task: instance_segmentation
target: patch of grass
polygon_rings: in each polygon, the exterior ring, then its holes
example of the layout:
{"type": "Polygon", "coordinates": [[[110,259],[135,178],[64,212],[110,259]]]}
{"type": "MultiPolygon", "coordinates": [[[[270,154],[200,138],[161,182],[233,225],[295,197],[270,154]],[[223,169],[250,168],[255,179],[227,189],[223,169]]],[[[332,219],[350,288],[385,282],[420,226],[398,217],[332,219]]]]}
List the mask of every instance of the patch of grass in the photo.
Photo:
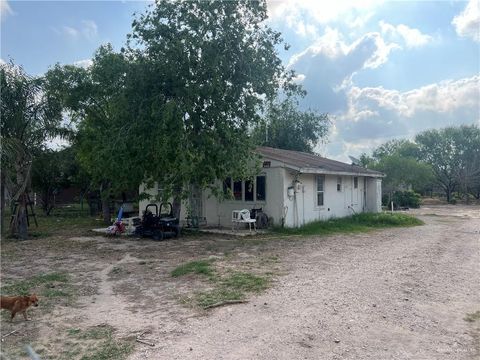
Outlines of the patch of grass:
{"type": "Polygon", "coordinates": [[[100,344],[94,349],[92,353],[82,356],[80,360],[122,360],[127,358],[134,348],[133,344],[128,343],[124,343],[111,339],[109,339],[104,342],[100,344]]]}
{"type": "Polygon", "coordinates": [[[197,305],[203,308],[205,308],[212,305],[223,301],[238,300],[243,300],[245,297],[245,293],[238,291],[226,288],[218,288],[213,290],[205,292],[198,293],[196,299],[197,305]]]}
{"type": "Polygon", "coordinates": [[[201,274],[209,276],[212,276],[213,274],[212,264],[211,261],[205,260],[198,260],[182,264],[175,268],[171,273],[171,277],[177,277],[192,273],[197,274],[201,274]]]}
{"type": "Polygon", "coordinates": [[[348,233],[367,232],[375,229],[393,227],[406,227],[422,225],[425,224],[420,220],[410,215],[395,213],[361,213],[349,217],[309,223],[302,227],[294,229],[292,228],[275,228],[275,232],[292,235],[326,235],[338,233],[348,233]]]}
{"type": "Polygon", "coordinates": [[[221,281],[221,286],[227,289],[235,291],[244,292],[259,292],[264,290],[268,287],[268,282],[267,278],[254,275],[249,273],[241,272],[236,272],[221,281]]]}
{"type": "Polygon", "coordinates": [[[67,334],[70,336],[74,336],[80,333],[81,331],[81,329],[76,328],[72,328],[67,330],[67,334]]]}
{"type": "Polygon", "coordinates": [[[473,313],[467,313],[465,318],[464,319],[465,321],[470,322],[474,322],[480,320],[480,311],[477,311],[473,313]]]}
{"type": "Polygon", "coordinates": [[[49,297],[68,296],[68,293],[58,289],[54,289],[57,284],[68,284],[69,280],[69,274],[53,272],[55,273],[41,274],[28,279],[6,284],[2,288],[2,293],[10,295],[30,295],[35,289],[39,289],[38,295],[45,297],[49,297]]]}
{"type": "Polygon", "coordinates": [[[234,272],[217,282],[215,289],[205,292],[198,293],[196,297],[196,302],[198,306],[205,308],[214,304],[226,301],[239,300],[245,299],[248,293],[257,293],[265,290],[268,286],[269,282],[268,278],[255,275],[243,272],[234,272]]]}
{"type": "Polygon", "coordinates": [[[72,328],[67,330],[68,335],[82,342],[71,344],[72,347],[63,352],[61,358],[67,359],[96,360],[119,360],[126,359],[132,351],[134,347],[131,341],[116,340],[113,335],[114,329],[110,326],[97,326],[84,330],[72,328]]]}
{"type": "MultiPolygon", "coordinates": [[[[101,227],[103,227],[102,221],[90,216],[87,204],[82,211],[78,203],[55,208],[49,216],[46,216],[40,208],[35,208],[36,217],[38,224],[38,228],[32,219],[28,230],[29,234],[29,238],[45,238],[51,236],[71,236],[89,234],[91,229],[101,227]]],[[[2,230],[2,240],[7,239],[10,241],[18,241],[9,236],[7,225],[2,230]]],[[[5,219],[10,219],[10,211],[6,208],[5,215],[5,219]]]]}

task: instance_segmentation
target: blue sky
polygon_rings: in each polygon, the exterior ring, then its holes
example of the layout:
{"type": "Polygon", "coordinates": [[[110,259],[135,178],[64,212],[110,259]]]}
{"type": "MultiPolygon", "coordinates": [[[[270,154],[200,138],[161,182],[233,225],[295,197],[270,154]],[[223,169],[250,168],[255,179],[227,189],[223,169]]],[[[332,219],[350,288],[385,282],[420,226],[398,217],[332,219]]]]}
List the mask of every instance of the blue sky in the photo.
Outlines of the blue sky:
{"type": "MultiPolygon", "coordinates": [[[[280,51],[284,64],[298,73],[297,81],[303,85],[309,94],[301,102],[302,107],[330,113],[333,122],[328,142],[317,149],[321,154],[348,162],[348,155],[358,156],[387,140],[398,137],[412,137],[420,131],[452,125],[480,123],[480,17],[479,0],[461,1],[391,1],[369,0],[344,1],[290,0],[268,0],[269,25],[282,32],[284,39],[292,46],[288,52],[280,51]]],[[[41,74],[57,62],[64,64],[86,64],[99,44],[111,42],[117,50],[121,47],[130,28],[133,12],[143,12],[149,2],[137,1],[1,1],[1,59],[6,62],[10,57],[33,75],[41,74]]]]}

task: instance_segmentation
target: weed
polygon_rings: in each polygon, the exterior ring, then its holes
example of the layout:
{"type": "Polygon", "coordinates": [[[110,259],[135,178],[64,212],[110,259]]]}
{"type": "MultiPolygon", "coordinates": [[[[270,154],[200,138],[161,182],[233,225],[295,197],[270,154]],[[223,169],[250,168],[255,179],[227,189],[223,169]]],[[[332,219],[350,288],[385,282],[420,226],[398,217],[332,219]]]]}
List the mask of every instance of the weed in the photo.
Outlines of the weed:
{"type": "Polygon", "coordinates": [[[236,272],[221,281],[221,286],[235,291],[244,292],[259,292],[266,289],[268,285],[268,279],[248,273],[240,272],[236,272]]]}
{"type": "Polygon", "coordinates": [[[265,290],[268,286],[269,281],[267,278],[243,272],[235,272],[218,281],[215,288],[209,291],[198,293],[196,296],[196,302],[198,306],[205,308],[213,304],[225,301],[242,300],[246,298],[247,293],[257,293],[265,290]]]}
{"type": "Polygon", "coordinates": [[[198,306],[205,308],[213,304],[224,301],[235,300],[241,300],[245,298],[245,294],[239,291],[230,289],[221,287],[223,288],[218,288],[210,291],[199,293],[197,295],[196,301],[198,306]]]}
{"type": "Polygon", "coordinates": [[[133,349],[133,345],[129,343],[122,343],[113,339],[109,339],[104,342],[100,344],[94,349],[92,353],[82,356],[80,360],[119,360],[126,359],[133,349]]]}
{"type": "Polygon", "coordinates": [[[205,260],[199,260],[197,261],[193,261],[180,265],[171,272],[171,277],[177,277],[185,275],[190,273],[207,275],[208,276],[213,276],[213,271],[211,267],[211,261],[205,260]]]}
{"type": "Polygon", "coordinates": [[[480,311],[477,311],[473,313],[467,313],[465,318],[464,319],[465,321],[470,322],[474,322],[478,320],[480,320],[480,311]]]}
{"type": "Polygon", "coordinates": [[[80,333],[81,331],[80,329],[76,328],[72,328],[67,330],[67,334],[70,336],[74,336],[80,333]]]}
{"type": "Polygon", "coordinates": [[[290,228],[275,228],[275,232],[293,235],[325,235],[339,233],[346,233],[367,232],[374,229],[392,227],[405,227],[423,225],[422,221],[412,216],[404,214],[378,213],[361,213],[350,217],[313,222],[296,229],[290,228]]]}
{"type": "Polygon", "coordinates": [[[114,329],[110,326],[97,326],[84,330],[74,328],[66,330],[69,335],[83,342],[74,344],[72,348],[67,350],[62,354],[65,359],[77,356],[82,355],[81,360],[119,360],[124,359],[130,354],[133,349],[133,344],[130,342],[122,341],[114,339],[113,335],[114,329]],[[88,344],[83,350],[81,344],[88,344]]]}
{"type": "Polygon", "coordinates": [[[32,293],[32,290],[40,288],[39,295],[46,297],[68,296],[69,294],[58,289],[52,290],[56,285],[58,283],[67,284],[69,280],[69,276],[64,273],[51,273],[47,274],[43,274],[32,277],[28,279],[8,284],[2,287],[2,293],[16,295],[28,295],[32,293]]]}

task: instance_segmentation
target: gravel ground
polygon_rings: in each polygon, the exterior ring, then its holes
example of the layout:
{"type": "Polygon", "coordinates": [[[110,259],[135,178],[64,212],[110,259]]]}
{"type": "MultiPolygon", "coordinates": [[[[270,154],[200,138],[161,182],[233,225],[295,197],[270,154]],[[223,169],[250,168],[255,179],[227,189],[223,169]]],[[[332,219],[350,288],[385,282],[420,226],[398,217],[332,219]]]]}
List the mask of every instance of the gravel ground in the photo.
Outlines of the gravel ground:
{"type": "MultiPolygon", "coordinates": [[[[206,316],[191,317],[163,333],[159,338],[156,348],[139,347],[129,359],[411,359],[480,359],[480,321],[468,322],[464,320],[465,316],[480,310],[480,207],[433,206],[414,211],[427,225],[413,228],[390,229],[365,234],[312,238],[282,255],[282,261],[287,271],[266,293],[252,299],[249,303],[214,309],[206,316]]],[[[153,332],[158,335],[165,324],[157,323],[153,332]]]]}

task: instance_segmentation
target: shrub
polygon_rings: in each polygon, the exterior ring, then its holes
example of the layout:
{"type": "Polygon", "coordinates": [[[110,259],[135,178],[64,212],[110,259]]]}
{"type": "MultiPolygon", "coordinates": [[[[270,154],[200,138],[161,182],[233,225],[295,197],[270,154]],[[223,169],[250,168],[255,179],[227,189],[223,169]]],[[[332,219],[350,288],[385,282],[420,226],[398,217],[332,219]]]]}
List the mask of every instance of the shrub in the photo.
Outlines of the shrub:
{"type": "Polygon", "coordinates": [[[396,191],[393,195],[392,199],[394,203],[394,206],[404,207],[419,208],[421,202],[421,198],[420,194],[410,190],[406,190],[408,191],[396,191]]]}

